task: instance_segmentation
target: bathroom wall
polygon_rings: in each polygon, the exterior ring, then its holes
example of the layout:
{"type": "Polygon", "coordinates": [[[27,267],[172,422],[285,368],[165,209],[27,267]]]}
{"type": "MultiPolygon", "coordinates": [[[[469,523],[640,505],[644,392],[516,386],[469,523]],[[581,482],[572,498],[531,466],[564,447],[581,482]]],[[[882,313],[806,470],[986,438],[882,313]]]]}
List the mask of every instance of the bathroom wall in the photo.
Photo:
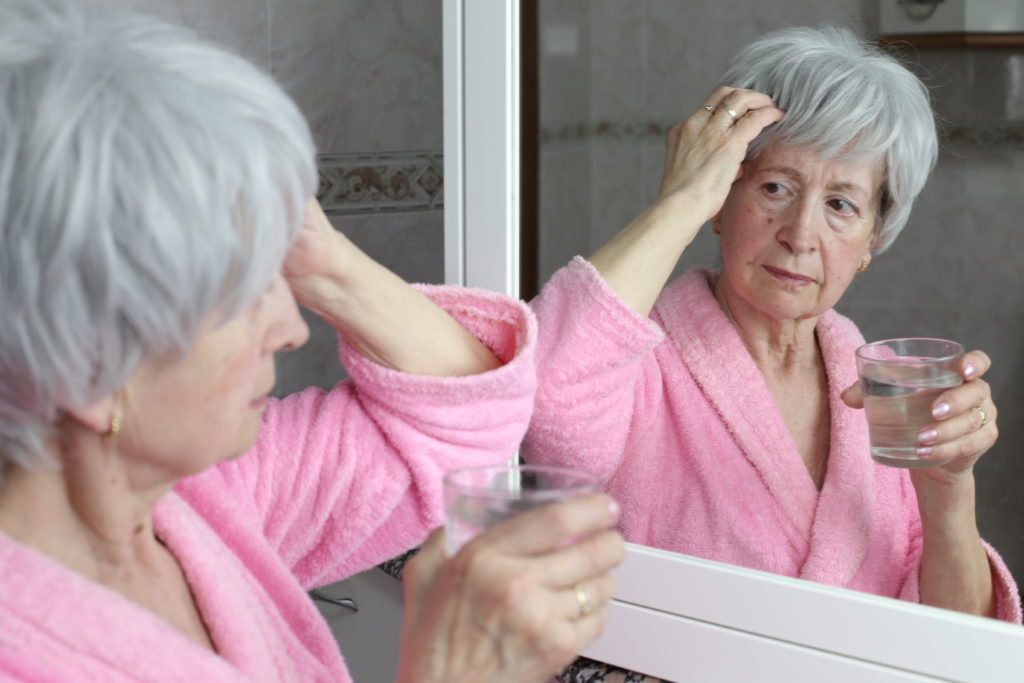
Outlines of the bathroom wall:
{"type": "MultiPolygon", "coordinates": [[[[392,0],[383,3],[370,0],[114,0],[114,4],[146,11],[183,25],[238,52],[272,74],[290,93],[308,119],[320,154],[321,182],[319,196],[335,227],[347,234],[362,249],[412,283],[443,281],[443,157],[441,0],[392,0]]],[[[311,340],[301,349],[278,357],[279,381],[275,391],[280,396],[310,386],[330,387],[346,375],[337,360],[334,331],[316,317],[305,315],[311,327],[311,340]]]]}
{"type": "MultiPolygon", "coordinates": [[[[949,337],[988,352],[995,364],[988,378],[1001,413],[999,442],[977,466],[979,523],[983,535],[1002,552],[1017,575],[1024,576],[1024,544],[1018,522],[1024,518],[1024,498],[1016,492],[1024,482],[1024,422],[1015,418],[1024,408],[1024,232],[1020,228],[1024,197],[1019,187],[1024,176],[1024,50],[912,50],[903,54],[931,87],[943,131],[941,158],[901,238],[858,279],[839,304],[840,310],[853,318],[868,339],[912,335],[949,337]]],[[[542,281],[575,254],[589,254],[640,212],[654,198],[660,178],[666,130],[700,107],[735,51],[763,32],[788,25],[841,23],[875,36],[878,28],[877,1],[803,0],[725,0],[690,2],[671,0],[540,0],[541,84],[541,211],[540,266],[542,281]]],[[[684,255],[677,273],[695,265],[718,266],[717,238],[705,229],[684,255]]]]}

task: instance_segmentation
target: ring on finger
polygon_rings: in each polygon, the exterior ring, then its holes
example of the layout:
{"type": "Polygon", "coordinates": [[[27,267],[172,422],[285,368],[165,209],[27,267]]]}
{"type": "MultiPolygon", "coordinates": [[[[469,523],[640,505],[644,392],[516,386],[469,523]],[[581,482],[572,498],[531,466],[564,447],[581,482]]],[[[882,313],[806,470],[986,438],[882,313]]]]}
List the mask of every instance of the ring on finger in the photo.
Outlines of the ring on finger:
{"type": "Polygon", "coordinates": [[[986,412],[980,403],[976,408],[979,412],[981,416],[981,421],[978,427],[980,429],[988,424],[989,420],[986,412]]]}
{"type": "Polygon", "coordinates": [[[706,105],[702,108],[711,114],[714,110],[716,108],[712,105],[706,105]]]}
{"type": "Polygon", "coordinates": [[[579,608],[579,616],[580,618],[584,617],[591,612],[592,608],[590,597],[584,589],[581,584],[575,584],[573,588],[579,608]]]}
{"type": "Polygon", "coordinates": [[[734,122],[738,120],[739,116],[736,111],[729,107],[723,104],[719,104],[717,108],[723,110],[732,118],[734,122]]]}

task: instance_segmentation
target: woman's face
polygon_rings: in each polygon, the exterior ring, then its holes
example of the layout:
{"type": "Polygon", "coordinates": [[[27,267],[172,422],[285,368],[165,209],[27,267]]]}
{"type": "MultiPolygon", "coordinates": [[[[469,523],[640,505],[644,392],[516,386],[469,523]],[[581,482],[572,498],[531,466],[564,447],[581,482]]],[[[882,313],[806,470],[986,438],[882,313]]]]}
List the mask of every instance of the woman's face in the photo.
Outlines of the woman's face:
{"type": "Polygon", "coordinates": [[[818,316],[834,306],[847,288],[863,260],[870,260],[882,178],[882,164],[859,161],[821,161],[814,153],[796,148],[772,146],[744,165],[742,178],[735,182],[720,214],[721,247],[723,259],[722,284],[728,288],[727,299],[736,297],[755,312],[775,320],[798,320],[818,316]]]}
{"type": "Polygon", "coordinates": [[[119,451],[131,458],[142,485],[175,480],[201,471],[218,462],[241,455],[251,447],[259,432],[268,395],[275,383],[274,352],[302,345],[309,335],[284,276],[276,274],[270,287],[258,299],[226,322],[209,315],[187,357],[148,361],[129,379],[122,396],[123,428],[117,438],[119,451]]]}

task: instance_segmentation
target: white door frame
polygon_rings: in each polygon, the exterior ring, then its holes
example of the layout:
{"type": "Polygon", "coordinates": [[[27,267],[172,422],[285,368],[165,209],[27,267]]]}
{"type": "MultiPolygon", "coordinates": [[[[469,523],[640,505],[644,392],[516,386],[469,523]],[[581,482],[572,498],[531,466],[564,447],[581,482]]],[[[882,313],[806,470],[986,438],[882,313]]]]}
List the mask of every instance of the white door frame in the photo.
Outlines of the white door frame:
{"type": "Polygon", "coordinates": [[[519,25],[519,3],[513,0],[443,0],[444,56],[445,281],[449,283],[498,291],[514,297],[519,297],[519,136],[520,132],[519,25]]]}

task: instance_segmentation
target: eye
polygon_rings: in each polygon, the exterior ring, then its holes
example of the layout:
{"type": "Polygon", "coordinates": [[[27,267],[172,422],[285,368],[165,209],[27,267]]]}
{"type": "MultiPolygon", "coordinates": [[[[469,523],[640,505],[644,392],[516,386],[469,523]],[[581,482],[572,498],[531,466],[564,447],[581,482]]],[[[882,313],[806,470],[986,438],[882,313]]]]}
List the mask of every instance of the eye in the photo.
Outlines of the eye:
{"type": "Polygon", "coordinates": [[[762,189],[768,196],[777,197],[785,194],[786,188],[783,184],[776,182],[770,181],[762,184],[762,189]]]}
{"type": "Polygon", "coordinates": [[[858,211],[856,206],[844,199],[840,198],[832,198],[825,203],[836,212],[842,215],[849,216],[856,215],[858,211]]]}

